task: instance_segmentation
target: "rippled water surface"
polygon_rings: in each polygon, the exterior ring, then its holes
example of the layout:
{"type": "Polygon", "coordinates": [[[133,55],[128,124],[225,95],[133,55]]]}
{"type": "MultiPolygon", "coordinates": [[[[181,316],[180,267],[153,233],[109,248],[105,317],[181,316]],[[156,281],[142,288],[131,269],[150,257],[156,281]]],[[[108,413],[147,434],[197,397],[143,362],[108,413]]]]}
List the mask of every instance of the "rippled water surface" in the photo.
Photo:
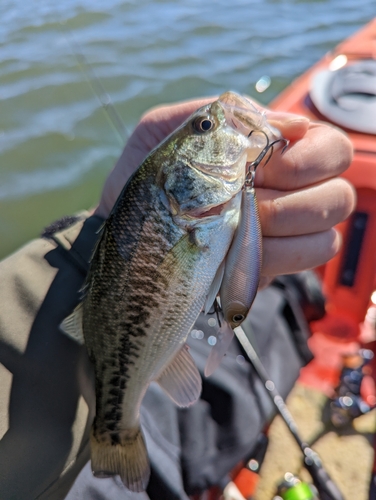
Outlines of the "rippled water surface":
{"type": "Polygon", "coordinates": [[[58,217],[96,204],[104,180],[121,150],[121,145],[87,79],[88,68],[84,72],[79,54],[84,55],[119,112],[128,131],[132,130],[141,114],[150,107],[160,103],[214,94],[230,89],[255,96],[265,104],[276,95],[293,79],[309,67],[340,41],[354,32],[376,15],[375,0],[335,0],[309,1],[298,0],[202,1],[94,0],[35,1],[2,0],[0,7],[0,164],[0,193],[1,257],[29,239],[39,234],[42,228],[58,217]],[[255,89],[255,84],[264,74],[270,77],[272,85],[261,95],[255,89]]]}

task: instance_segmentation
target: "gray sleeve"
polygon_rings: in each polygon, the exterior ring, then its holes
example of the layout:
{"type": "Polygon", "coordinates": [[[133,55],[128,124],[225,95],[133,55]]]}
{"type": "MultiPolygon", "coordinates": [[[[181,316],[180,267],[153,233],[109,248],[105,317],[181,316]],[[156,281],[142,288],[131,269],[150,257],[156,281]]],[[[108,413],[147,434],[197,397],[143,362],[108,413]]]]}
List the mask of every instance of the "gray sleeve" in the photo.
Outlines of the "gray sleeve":
{"type": "Polygon", "coordinates": [[[98,230],[104,220],[82,214],[73,225],[55,234],[49,239],[42,238],[33,241],[0,263],[0,497],[19,500],[42,499],[61,499],[66,496],[74,480],[89,458],[88,437],[94,410],[94,395],[91,370],[84,347],[79,345],[60,332],[59,325],[77,304],[98,230]]]}

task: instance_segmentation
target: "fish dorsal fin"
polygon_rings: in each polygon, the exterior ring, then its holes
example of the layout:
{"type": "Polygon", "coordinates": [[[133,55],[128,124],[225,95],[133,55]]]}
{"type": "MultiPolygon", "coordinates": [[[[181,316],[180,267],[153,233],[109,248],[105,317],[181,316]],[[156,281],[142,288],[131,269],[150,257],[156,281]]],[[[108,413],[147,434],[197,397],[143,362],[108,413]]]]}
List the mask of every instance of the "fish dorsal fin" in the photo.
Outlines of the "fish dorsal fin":
{"type": "Polygon", "coordinates": [[[163,371],[156,381],[165,391],[176,404],[181,407],[186,407],[194,403],[199,397],[201,393],[202,385],[201,377],[199,372],[192,357],[188,351],[190,349],[185,344],[183,347],[168,366],[163,371]]]}
{"type": "Polygon", "coordinates": [[[223,260],[218,269],[211,285],[205,302],[204,309],[204,313],[207,314],[211,308],[217,296],[221,286],[224,274],[225,266],[225,261],[223,260]]]}
{"type": "Polygon", "coordinates": [[[234,335],[234,332],[227,322],[223,320],[221,326],[218,331],[217,336],[217,342],[212,348],[208,357],[204,372],[205,376],[208,377],[217,369],[226,353],[234,335]]]}
{"type": "Polygon", "coordinates": [[[60,325],[60,330],[69,337],[81,345],[84,344],[84,337],[82,324],[82,320],[83,310],[82,303],[80,303],[74,310],[72,314],[65,318],[60,325]]]}

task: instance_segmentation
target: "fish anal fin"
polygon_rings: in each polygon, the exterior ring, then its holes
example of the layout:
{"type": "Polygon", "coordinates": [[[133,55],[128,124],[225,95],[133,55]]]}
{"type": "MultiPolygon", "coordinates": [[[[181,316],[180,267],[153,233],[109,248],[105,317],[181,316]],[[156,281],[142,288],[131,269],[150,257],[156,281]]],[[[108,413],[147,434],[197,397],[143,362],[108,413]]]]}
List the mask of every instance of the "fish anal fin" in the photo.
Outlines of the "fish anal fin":
{"type": "Polygon", "coordinates": [[[91,439],[91,465],[93,474],[99,478],[105,478],[115,475],[119,475],[125,487],[134,492],[142,492],[146,490],[150,475],[150,466],[145,442],[140,428],[134,431],[121,431],[116,434],[116,442],[111,439],[111,435],[107,435],[107,439],[97,439],[92,432],[91,439]]]}
{"type": "Polygon", "coordinates": [[[184,345],[183,347],[168,366],[164,370],[159,376],[156,381],[179,407],[187,407],[197,401],[201,393],[202,386],[202,382],[200,374],[191,355],[190,355],[188,346],[184,345]]]}
{"type": "Polygon", "coordinates": [[[233,338],[234,334],[232,329],[226,321],[222,320],[222,325],[218,331],[217,336],[217,342],[212,348],[208,357],[204,372],[205,376],[208,377],[217,369],[226,353],[233,338]]]}
{"type": "Polygon", "coordinates": [[[74,310],[72,314],[65,318],[60,325],[60,330],[69,337],[81,345],[85,343],[84,338],[82,323],[83,307],[81,302],[74,310]]]}

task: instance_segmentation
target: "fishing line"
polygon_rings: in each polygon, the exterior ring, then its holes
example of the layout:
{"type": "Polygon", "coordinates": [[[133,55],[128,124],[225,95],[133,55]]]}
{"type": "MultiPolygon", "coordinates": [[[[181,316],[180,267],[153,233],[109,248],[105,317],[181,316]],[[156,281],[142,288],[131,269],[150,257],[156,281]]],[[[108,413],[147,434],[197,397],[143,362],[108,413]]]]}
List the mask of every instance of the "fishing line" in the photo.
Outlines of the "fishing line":
{"type": "Polygon", "coordinates": [[[97,98],[101,105],[105,113],[107,119],[111,127],[114,131],[122,148],[129,134],[121,117],[114,106],[110,96],[104,88],[101,82],[95,73],[93,66],[89,63],[77,41],[75,41],[72,31],[66,26],[66,22],[60,19],[59,23],[63,31],[63,35],[72,52],[75,57],[79,67],[84,75],[93,93],[97,98]]]}

